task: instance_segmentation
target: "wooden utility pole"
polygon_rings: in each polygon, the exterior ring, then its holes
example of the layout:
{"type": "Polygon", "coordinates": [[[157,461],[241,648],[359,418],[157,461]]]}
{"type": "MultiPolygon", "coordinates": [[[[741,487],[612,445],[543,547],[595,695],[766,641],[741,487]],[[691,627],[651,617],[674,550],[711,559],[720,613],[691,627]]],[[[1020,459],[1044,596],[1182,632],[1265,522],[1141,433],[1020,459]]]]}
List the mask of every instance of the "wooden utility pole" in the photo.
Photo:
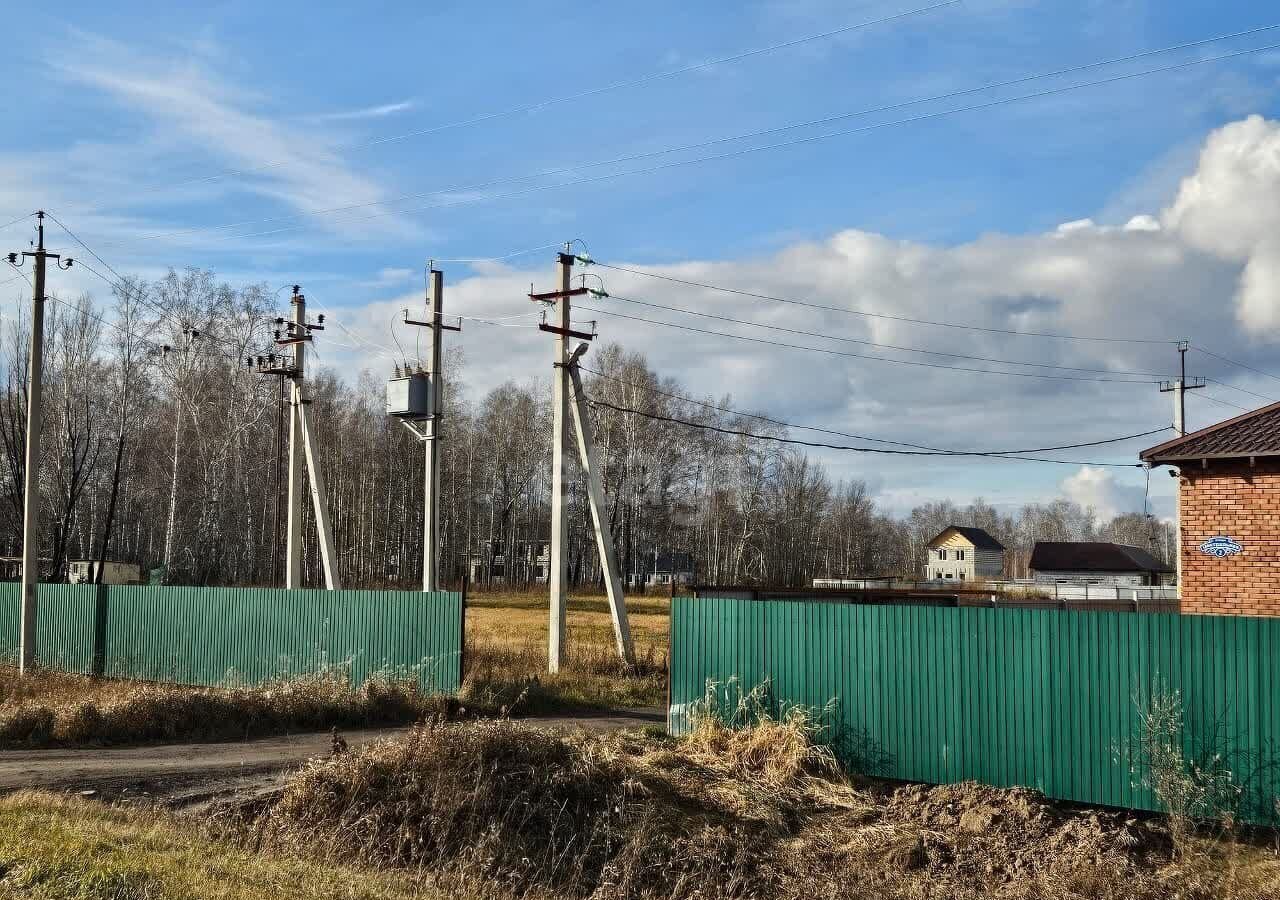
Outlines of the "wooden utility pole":
{"type": "Polygon", "coordinates": [[[571,411],[581,462],[586,474],[588,499],[608,595],[619,654],[629,666],[634,666],[635,658],[612,537],[608,524],[602,480],[596,459],[586,401],[576,363],[588,347],[584,342],[570,355],[568,351],[569,338],[592,339],[595,334],[571,329],[570,299],[590,292],[586,287],[571,289],[571,274],[575,258],[566,244],[565,251],[558,255],[560,288],[555,292],[529,294],[531,300],[554,304],[553,324],[541,323],[540,329],[555,335],[553,362],[553,413],[552,512],[549,586],[550,606],[548,671],[554,673],[562,666],[566,633],[568,537],[567,482],[565,475],[565,433],[571,411]]]}
{"type": "Polygon", "coordinates": [[[402,419],[403,423],[425,444],[423,563],[423,592],[432,592],[439,589],[439,509],[441,492],[440,473],[442,406],[442,331],[461,331],[461,324],[449,325],[443,322],[443,275],[430,261],[428,265],[429,294],[428,299],[428,320],[422,321],[409,318],[407,309],[405,323],[431,329],[427,363],[429,402],[428,418],[416,420],[402,419]]]}
{"type": "MultiPolygon", "coordinates": [[[[40,447],[41,441],[44,308],[47,259],[60,259],[59,254],[46,252],[44,245],[44,212],[40,210],[37,214],[37,242],[34,250],[21,252],[21,258],[34,258],[34,272],[27,396],[28,401],[24,479],[24,502],[19,649],[19,672],[21,676],[33,671],[37,661],[37,633],[40,526],[40,447]]],[[[11,266],[17,267],[19,253],[10,253],[7,258],[11,266]]],[[[68,257],[65,268],[70,268],[73,261],[68,257]]]]}

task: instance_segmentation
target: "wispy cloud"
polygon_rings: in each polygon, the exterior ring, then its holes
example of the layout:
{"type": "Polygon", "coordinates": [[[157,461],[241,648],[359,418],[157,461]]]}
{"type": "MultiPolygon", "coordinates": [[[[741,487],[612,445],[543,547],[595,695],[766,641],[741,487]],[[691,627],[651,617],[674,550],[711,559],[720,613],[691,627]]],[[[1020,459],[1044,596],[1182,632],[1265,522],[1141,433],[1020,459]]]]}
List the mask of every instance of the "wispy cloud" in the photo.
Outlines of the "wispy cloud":
{"type": "Polygon", "coordinates": [[[413,109],[418,104],[413,100],[402,101],[371,106],[359,109],[318,114],[308,117],[308,120],[318,122],[328,122],[362,120],[383,118],[413,109]]]}
{"type": "MultiPolygon", "coordinates": [[[[59,54],[49,65],[66,80],[101,93],[154,126],[157,137],[186,156],[198,159],[207,172],[185,181],[170,182],[169,187],[200,191],[206,200],[235,191],[247,191],[279,202],[300,215],[349,202],[365,202],[385,195],[380,185],[366,172],[346,160],[339,147],[339,137],[316,123],[300,126],[297,121],[281,122],[258,110],[269,105],[270,99],[229,81],[205,67],[197,59],[147,55],[119,42],[76,32],[77,52],[59,54]]],[[[342,232],[342,221],[318,216],[317,223],[342,232]]],[[[361,224],[360,231],[367,234],[370,227],[361,224]]],[[[171,201],[174,191],[165,191],[171,201]]]]}

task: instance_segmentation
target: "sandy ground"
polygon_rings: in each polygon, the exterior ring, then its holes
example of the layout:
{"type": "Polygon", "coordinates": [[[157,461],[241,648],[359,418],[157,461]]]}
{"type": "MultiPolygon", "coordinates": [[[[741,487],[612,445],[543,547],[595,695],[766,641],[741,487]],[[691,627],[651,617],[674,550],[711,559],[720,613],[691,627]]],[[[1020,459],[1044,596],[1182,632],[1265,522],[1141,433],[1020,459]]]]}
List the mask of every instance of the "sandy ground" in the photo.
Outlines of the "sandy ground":
{"type": "MultiPolygon", "coordinates": [[[[313,757],[330,754],[333,745],[330,733],[274,737],[234,743],[182,744],[112,749],[30,750],[0,752],[0,794],[22,789],[39,789],[71,792],[107,802],[157,802],[175,808],[198,808],[228,794],[253,795],[274,790],[289,771],[313,757]]],[[[580,728],[601,732],[665,724],[662,710],[615,710],[607,714],[552,717],[522,720],[549,729],[570,730],[580,728]]],[[[352,747],[405,732],[405,728],[341,732],[343,739],[352,747]]]]}

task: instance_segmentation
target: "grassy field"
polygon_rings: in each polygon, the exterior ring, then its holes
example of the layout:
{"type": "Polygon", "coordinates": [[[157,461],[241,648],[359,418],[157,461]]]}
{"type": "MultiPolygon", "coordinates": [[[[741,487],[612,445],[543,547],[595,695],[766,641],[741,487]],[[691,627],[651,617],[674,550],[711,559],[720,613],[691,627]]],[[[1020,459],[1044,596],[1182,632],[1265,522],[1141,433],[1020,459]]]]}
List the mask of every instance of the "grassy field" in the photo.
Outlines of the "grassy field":
{"type": "Polygon", "coordinates": [[[0,799],[0,898],[31,900],[187,900],[191,898],[219,898],[223,900],[293,900],[406,900],[433,895],[404,873],[386,874],[323,862],[248,852],[205,837],[188,823],[151,812],[131,811],[55,795],[22,793],[0,799]]]}
{"type": "MultiPolygon", "coordinates": [[[[521,647],[531,643],[540,648],[545,656],[548,630],[548,595],[544,591],[537,593],[472,594],[468,596],[466,615],[468,639],[478,643],[521,647]]],[[[615,647],[613,627],[606,598],[602,596],[570,597],[567,614],[568,638],[572,646],[610,651],[615,647]]],[[[638,656],[661,656],[666,654],[669,630],[669,599],[661,597],[627,598],[628,617],[638,656]]]]}
{"type": "Polygon", "coordinates": [[[548,600],[545,592],[533,594],[481,594],[468,597],[466,612],[466,646],[462,700],[486,711],[519,715],[576,709],[662,706],[666,703],[667,682],[666,677],[669,601],[664,598],[628,598],[627,605],[637,657],[636,670],[627,673],[618,657],[611,618],[605,597],[571,597],[567,614],[566,666],[556,675],[547,675],[548,600]]]}

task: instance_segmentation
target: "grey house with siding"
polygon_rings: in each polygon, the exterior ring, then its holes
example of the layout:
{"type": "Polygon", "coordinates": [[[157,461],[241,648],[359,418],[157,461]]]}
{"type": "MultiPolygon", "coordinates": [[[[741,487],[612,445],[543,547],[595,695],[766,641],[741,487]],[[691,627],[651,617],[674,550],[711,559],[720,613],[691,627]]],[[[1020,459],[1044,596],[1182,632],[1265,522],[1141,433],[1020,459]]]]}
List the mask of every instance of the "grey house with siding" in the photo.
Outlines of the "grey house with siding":
{"type": "Polygon", "coordinates": [[[1149,586],[1167,584],[1172,580],[1173,569],[1143,549],[1134,546],[1103,542],[1041,542],[1035,543],[1029,565],[1034,581],[1043,584],[1095,584],[1124,587],[1149,586]]]}
{"type": "Polygon", "coordinates": [[[924,580],[951,580],[970,581],[980,579],[997,579],[1002,577],[1004,569],[1004,546],[981,527],[949,526],[927,543],[924,580]]]}

